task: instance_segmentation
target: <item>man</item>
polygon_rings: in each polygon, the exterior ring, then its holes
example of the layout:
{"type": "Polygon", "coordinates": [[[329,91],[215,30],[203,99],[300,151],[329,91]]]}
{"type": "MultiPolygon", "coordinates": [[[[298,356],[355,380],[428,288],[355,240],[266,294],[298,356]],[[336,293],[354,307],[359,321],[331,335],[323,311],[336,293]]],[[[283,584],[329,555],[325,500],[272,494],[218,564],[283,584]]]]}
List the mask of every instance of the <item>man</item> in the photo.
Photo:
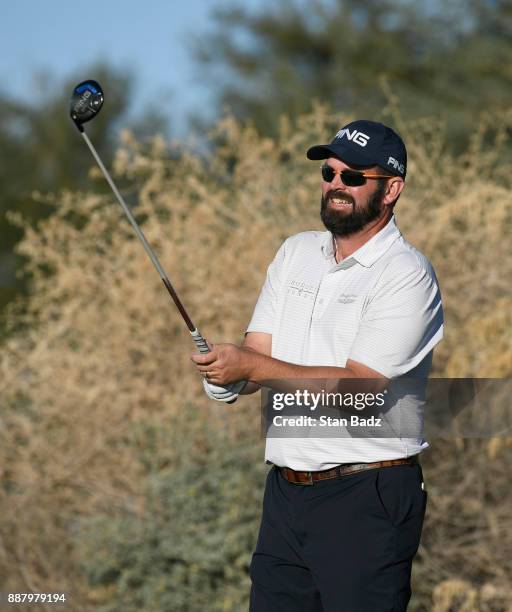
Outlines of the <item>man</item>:
{"type": "Polygon", "coordinates": [[[327,232],[304,232],[286,239],[270,266],[242,347],[229,344],[214,345],[210,354],[191,357],[204,377],[206,394],[219,401],[234,401],[240,392],[251,393],[267,382],[275,389],[288,389],[291,379],[303,381],[307,389],[316,379],[336,381],[338,390],[348,389],[349,381],[359,381],[366,391],[387,394],[384,416],[392,423],[402,423],[404,415],[419,427],[412,433],[395,429],[392,436],[285,436],[267,433],[266,460],[274,465],[267,477],[260,534],[251,565],[251,611],[380,612],[406,610],[409,599],[412,561],[419,544],[426,502],[421,470],[416,457],[428,446],[422,436],[422,389],[409,382],[427,379],[434,347],[443,336],[443,312],[436,276],[428,260],[402,238],[392,212],[405,184],[407,157],[404,143],[395,131],[379,123],[359,120],[341,129],[330,144],[311,147],[307,153],[308,159],[325,160],[322,170],[321,217],[327,232]]]}

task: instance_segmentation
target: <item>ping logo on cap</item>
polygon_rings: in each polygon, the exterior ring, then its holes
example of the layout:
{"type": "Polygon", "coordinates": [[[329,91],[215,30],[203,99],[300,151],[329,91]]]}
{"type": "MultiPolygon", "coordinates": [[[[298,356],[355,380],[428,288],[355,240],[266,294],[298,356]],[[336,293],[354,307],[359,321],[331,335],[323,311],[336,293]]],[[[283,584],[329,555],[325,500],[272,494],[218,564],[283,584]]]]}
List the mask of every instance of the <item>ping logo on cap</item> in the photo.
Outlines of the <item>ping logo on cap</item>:
{"type": "Polygon", "coordinates": [[[363,147],[365,147],[370,139],[370,136],[359,131],[354,129],[352,132],[347,128],[342,129],[336,134],[335,139],[341,139],[345,136],[349,140],[363,147]]]}
{"type": "Polygon", "coordinates": [[[387,164],[392,166],[402,174],[403,174],[405,170],[405,166],[401,163],[396,160],[395,158],[390,156],[388,160],[387,164]]]}

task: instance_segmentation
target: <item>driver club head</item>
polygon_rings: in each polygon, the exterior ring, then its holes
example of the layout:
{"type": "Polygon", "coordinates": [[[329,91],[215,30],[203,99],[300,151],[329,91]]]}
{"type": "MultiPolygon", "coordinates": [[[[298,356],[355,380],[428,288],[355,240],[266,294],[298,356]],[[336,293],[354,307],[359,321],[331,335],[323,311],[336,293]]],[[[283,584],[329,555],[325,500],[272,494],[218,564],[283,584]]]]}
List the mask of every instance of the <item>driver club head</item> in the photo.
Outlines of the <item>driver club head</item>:
{"type": "Polygon", "coordinates": [[[70,116],[79,130],[83,131],[82,124],[94,118],[102,107],[104,99],[102,88],[96,80],[87,80],[80,83],[74,88],[70,103],[70,116]]]}

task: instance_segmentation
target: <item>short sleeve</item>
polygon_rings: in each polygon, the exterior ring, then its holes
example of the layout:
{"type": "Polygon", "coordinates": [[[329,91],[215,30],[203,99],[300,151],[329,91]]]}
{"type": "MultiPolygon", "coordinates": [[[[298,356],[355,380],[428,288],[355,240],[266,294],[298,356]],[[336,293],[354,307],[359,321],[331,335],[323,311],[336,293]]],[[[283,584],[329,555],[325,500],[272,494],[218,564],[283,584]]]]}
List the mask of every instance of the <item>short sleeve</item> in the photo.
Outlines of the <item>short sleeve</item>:
{"type": "Polygon", "coordinates": [[[283,280],[284,272],[284,266],[286,255],[286,240],[278,250],[274,259],[268,268],[265,282],[262,288],[251,319],[246,332],[262,332],[272,334],[275,323],[278,299],[283,280]]]}
{"type": "Polygon", "coordinates": [[[360,326],[349,355],[351,360],[361,363],[391,379],[405,374],[417,366],[443,338],[443,313],[440,290],[433,270],[429,263],[410,254],[392,261],[381,277],[375,291],[362,315],[360,326]]]}

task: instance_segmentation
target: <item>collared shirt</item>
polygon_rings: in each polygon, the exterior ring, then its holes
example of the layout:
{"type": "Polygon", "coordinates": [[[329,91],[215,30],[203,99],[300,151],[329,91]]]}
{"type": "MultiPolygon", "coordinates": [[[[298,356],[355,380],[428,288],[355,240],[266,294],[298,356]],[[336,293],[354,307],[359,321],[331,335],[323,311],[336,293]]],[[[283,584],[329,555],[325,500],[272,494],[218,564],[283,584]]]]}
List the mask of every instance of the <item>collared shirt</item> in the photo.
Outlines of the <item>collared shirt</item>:
{"type": "MultiPolygon", "coordinates": [[[[335,261],[332,233],[316,231],[303,232],[289,238],[283,243],[270,266],[247,332],[264,332],[272,335],[272,357],[291,363],[310,366],[345,366],[348,359],[364,364],[394,381],[401,377],[426,378],[430,369],[433,348],[443,337],[443,316],[440,292],[433,268],[427,258],[404,240],[392,217],[385,227],[351,255],[339,263],[335,261]]],[[[273,437],[271,428],[267,434],[266,459],[276,464],[302,470],[323,470],[345,462],[365,462],[404,457],[420,452],[428,446],[420,433],[414,438],[323,438],[273,437]]],[[[421,423],[423,400],[418,395],[412,402],[409,396],[407,408],[421,423]]],[[[387,408],[391,415],[404,408],[403,399],[392,391],[399,387],[392,382],[388,388],[397,401],[387,408]]]]}

